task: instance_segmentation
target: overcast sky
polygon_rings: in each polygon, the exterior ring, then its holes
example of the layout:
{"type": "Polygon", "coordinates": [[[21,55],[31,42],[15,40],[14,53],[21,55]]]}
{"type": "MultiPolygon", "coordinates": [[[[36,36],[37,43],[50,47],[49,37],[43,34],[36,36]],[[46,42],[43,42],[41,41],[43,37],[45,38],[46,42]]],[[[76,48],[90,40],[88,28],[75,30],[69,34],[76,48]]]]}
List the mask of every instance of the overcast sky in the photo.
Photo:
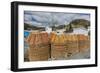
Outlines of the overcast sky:
{"type": "Polygon", "coordinates": [[[34,11],[36,12],[32,11],[24,11],[24,23],[26,23],[37,26],[49,26],[54,24],[52,23],[55,23],[59,25],[67,24],[71,22],[72,20],[77,19],[85,19],[90,21],[90,14],[78,13],[69,13],[55,12],[38,12],[34,11]]]}

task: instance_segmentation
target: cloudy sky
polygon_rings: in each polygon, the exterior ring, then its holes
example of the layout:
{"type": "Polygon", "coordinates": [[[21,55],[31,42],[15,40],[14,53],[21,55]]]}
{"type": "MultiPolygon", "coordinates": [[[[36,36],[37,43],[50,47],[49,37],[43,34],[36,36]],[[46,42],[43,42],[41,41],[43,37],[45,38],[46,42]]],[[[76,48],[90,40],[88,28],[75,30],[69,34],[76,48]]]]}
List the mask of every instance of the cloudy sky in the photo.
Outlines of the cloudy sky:
{"type": "Polygon", "coordinates": [[[67,24],[71,22],[72,20],[77,19],[83,19],[90,20],[90,14],[78,13],[69,13],[55,12],[38,12],[34,11],[36,12],[32,11],[24,11],[24,23],[26,23],[37,26],[48,26],[56,24],[59,25],[67,24]]]}

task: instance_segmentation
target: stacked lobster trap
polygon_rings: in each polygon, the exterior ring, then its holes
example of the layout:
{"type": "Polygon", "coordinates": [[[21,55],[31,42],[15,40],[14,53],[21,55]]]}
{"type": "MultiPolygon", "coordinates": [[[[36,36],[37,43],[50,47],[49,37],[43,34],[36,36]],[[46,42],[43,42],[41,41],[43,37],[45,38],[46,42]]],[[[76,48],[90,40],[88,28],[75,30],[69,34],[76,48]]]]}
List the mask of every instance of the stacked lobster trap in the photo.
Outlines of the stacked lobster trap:
{"type": "Polygon", "coordinates": [[[65,36],[63,35],[58,35],[54,33],[51,33],[51,59],[53,60],[60,59],[64,59],[67,51],[67,47],[65,41],[65,36]]]}
{"type": "Polygon", "coordinates": [[[89,50],[90,48],[90,37],[85,35],[80,34],[76,36],[78,36],[79,48],[80,53],[81,52],[85,52],[89,50]]]}
{"type": "Polygon", "coordinates": [[[31,32],[27,39],[27,43],[29,44],[28,55],[29,62],[30,61],[37,61],[48,60],[50,56],[50,46],[49,37],[47,33],[45,32],[31,32]]]}
{"type": "Polygon", "coordinates": [[[31,32],[27,39],[26,40],[29,45],[29,49],[27,50],[26,57],[27,57],[29,61],[37,61],[52,60],[62,60],[67,59],[72,56],[81,52],[84,52],[90,49],[90,40],[89,36],[88,36],[81,34],[66,34],[62,33],[64,34],[59,34],[59,35],[53,32],[52,32],[49,34],[45,32],[31,32]]]}
{"type": "Polygon", "coordinates": [[[78,48],[79,43],[78,45],[78,39],[77,35],[72,35],[64,34],[58,35],[51,33],[52,37],[51,42],[51,58],[56,60],[57,59],[67,59],[68,57],[73,55],[79,52],[79,46],[78,48]]]}
{"type": "Polygon", "coordinates": [[[66,41],[67,51],[67,57],[73,56],[74,55],[78,53],[79,51],[79,46],[78,39],[77,35],[73,34],[75,35],[70,34],[72,35],[69,34],[69,35],[64,36],[66,37],[66,41]]]}

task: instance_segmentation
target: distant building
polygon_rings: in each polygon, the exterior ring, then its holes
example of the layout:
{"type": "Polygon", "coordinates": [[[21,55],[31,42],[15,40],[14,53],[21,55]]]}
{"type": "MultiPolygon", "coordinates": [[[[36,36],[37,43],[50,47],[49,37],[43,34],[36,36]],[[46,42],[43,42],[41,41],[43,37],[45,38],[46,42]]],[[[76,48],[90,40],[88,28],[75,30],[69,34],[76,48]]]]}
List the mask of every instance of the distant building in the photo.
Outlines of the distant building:
{"type": "Polygon", "coordinates": [[[52,32],[52,28],[48,27],[45,27],[45,31],[48,33],[52,32]]]}
{"type": "Polygon", "coordinates": [[[78,34],[83,34],[88,35],[88,30],[87,29],[80,27],[82,28],[75,28],[73,29],[73,33],[78,34]]]}

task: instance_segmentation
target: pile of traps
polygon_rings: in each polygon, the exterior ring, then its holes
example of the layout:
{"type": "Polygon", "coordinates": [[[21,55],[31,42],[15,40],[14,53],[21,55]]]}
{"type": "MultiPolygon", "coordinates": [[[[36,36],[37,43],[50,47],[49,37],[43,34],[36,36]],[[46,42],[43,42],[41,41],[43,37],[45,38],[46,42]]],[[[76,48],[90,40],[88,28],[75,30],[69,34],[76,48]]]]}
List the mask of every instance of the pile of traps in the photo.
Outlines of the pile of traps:
{"type": "Polygon", "coordinates": [[[53,60],[67,59],[69,57],[81,52],[84,52],[90,49],[90,40],[89,36],[88,36],[81,34],[63,34],[57,35],[57,34],[52,32],[49,34],[45,32],[31,32],[29,36],[28,36],[26,40],[29,45],[29,48],[26,54],[26,58],[27,57],[29,61],[42,61],[50,59],[53,60]]]}

